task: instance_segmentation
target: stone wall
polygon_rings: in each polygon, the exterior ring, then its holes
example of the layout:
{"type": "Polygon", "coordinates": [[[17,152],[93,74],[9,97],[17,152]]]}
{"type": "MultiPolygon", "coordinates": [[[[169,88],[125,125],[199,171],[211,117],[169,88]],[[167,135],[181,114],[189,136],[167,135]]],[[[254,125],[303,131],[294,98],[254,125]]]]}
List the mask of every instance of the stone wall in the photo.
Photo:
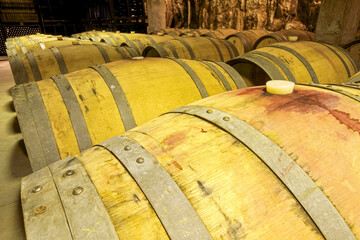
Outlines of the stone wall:
{"type": "Polygon", "coordinates": [[[207,28],[211,29],[222,28],[232,28],[241,30],[252,29],[265,29],[273,31],[283,29],[296,29],[314,31],[321,2],[321,0],[166,0],[166,19],[167,27],[183,28],[207,28]]]}

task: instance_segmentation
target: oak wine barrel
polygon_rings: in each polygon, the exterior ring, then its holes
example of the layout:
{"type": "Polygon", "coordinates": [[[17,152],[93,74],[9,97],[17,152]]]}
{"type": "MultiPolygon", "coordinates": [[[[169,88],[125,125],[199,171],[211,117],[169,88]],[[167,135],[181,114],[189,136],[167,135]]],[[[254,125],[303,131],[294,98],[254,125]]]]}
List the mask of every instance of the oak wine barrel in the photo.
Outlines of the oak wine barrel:
{"type": "Polygon", "coordinates": [[[333,84],[346,82],[348,78],[355,74],[359,69],[349,53],[342,48],[331,45],[307,41],[301,42],[284,42],[257,49],[232,60],[228,61],[229,65],[236,69],[246,82],[248,86],[262,85],[268,80],[288,80],[297,83],[310,83],[333,84]]]}
{"type": "Polygon", "coordinates": [[[280,31],[274,32],[265,36],[260,37],[254,44],[253,49],[255,49],[267,46],[274,43],[286,41],[314,41],[315,36],[314,33],[306,31],[296,30],[282,30],[280,31]],[[295,39],[290,39],[295,36],[295,39]]]}
{"type": "Polygon", "coordinates": [[[204,34],[209,33],[212,31],[209,29],[188,29],[188,31],[185,31],[178,36],[184,36],[199,37],[204,34]]]}
{"type": "Polygon", "coordinates": [[[136,39],[146,38],[147,34],[137,33],[112,33],[108,35],[110,36],[104,36],[106,35],[91,38],[92,41],[101,42],[103,42],[110,45],[116,46],[120,46],[122,43],[136,39]]]}
{"type": "Polygon", "coordinates": [[[228,41],[223,39],[219,39],[203,37],[178,37],[178,38],[146,47],[144,50],[142,55],[146,57],[171,57],[183,59],[200,59],[220,61],[224,62],[229,60],[239,55],[238,51],[233,44],[228,41]]]}
{"type": "Polygon", "coordinates": [[[33,52],[31,51],[21,56],[17,55],[9,56],[9,61],[16,85],[18,84],[46,79],[59,74],[64,74],[89,67],[93,65],[106,63],[123,59],[136,57],[140,55],[133,49],[126,47],[115,47],[106,45],[93,44],[89,45],[72,45],[56,47],[52,47],[48,49],[33,52]]]}
{"type": "Polygon", "coordinates": [[[229,35],[234,34],[238,32],[240,32],[240,30],[235,29],[219,28],[220,29],[212,30],[209,32],[201,34],[200,36],[210,37],[217,38],[226,39],[229,35]]]}
{"type": "Polygon", "coordinates": [[[68,74],[55,76],[50,79],[18,85],[11,90],[17,115],[32,168],[36,170],[69,155],[73,155],[109,138],[120,134],[169,110],[192,102],[211,95],[246,86],[236,71],[226,64],[208,61],[184,60],[165,58],[143,58],[145,59],[122,60],[95,66],[68,74]]]}
{"type": "Polygon", "coordinates": [[[360,40],[355,40],[349,43],[342,47],[345,49],[352,55],[357,62],[358,63],[360,63],[360,40]]]}
{"type": "Polygon", "coordinates": [[[127,41],[122,43],[121,46],[126,46],[134,49],[141,55],[145,48],[148,46],[162,42],[168,41],[173,39],[176,37],[169,35],[145,35],[145,37],[137,39],[127,41]]]}
{"type": "Polygon", "coordinates": [[[179,36],[184,33],[190,31],[188,30],[192,30],[193,29],[188,29],[172,28],[166,28],[164,29],[160,29],[159,31],[155,31],[148,33],[151,35],[161,33],[168,35],[177,36],[179,36]]]}
{"type": "Polygon", "coordinates": [[[8,47],[7,52],[8,56],[17,54],[19,55],[23,55],[31,51],[37,51],[51,48],[52,47],[56,47],[73,45],[73,44],[77,45],[82,44],[93,44],[95,43],[88,40],[80,40],[72,38],[61,37],[61,38],[52,39],[47,39],[43,41],[37,41],[23,45],[24,44],[17,44],[13,46],[15,47],[9,48],[8,47]]]}
{"type": "Polygon", "coordinates": [[[240,55],[241,55],[252,50],[253,46],[257,40],[261,37],[266,35],[270,33],[272,33],[266,30],[247,30],[243,31],[240,31],[230,35],[226,37],[226,39],[236,46],[235,47],[238,49],[240,55]]]}
{"type": "Polygon", "coordinates": [[[143,125],[103,142],[81,154],[61,160],[22,179],[21,199],[27,238],[42,239],[134,239],[170,239],[174,240],[193,239],[242,239],[246,240],[261,239],[276,240],[280,239],[317,240],[357,240],[360,235],[360,167],[358,155],[360,144],[360,102],[333,87],[298,85],[290,95],[276,95],[267,93],[264,86],[236,90],[210,97],[171,111],[143,125]]]}

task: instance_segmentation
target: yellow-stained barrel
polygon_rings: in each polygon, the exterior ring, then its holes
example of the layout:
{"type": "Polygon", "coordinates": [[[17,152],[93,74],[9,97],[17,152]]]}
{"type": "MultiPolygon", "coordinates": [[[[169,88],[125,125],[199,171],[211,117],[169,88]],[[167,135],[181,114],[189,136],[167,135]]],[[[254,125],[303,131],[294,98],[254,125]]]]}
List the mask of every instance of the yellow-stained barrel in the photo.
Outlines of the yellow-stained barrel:
{"type": "Polygon", "coordinates": [[[254,50],[227,62],[237,70],[244,79],[248,86],[264,85],[267,80],[288,80],[297,83],[308,83],[333,84],[346,82],[348,78],[355,74],[358,70],[357,65],[349,53],[342,48],[330,45],[308,41],[300,42],[284,42],[275,44],[254,50]]]}
{"type": "Polygon", "coordinates": [[[246,86],[236,71],[225,63],[196,60],[181,60],[165,58],[147,58],[136,60],[122,60],[100,65],[63,75],[55,76],[50,79],[18,85],[11,90],[17,114],[32,168],[36,170],[51,163],[67,156],[75,154],[111,137],[118,135],[165,112],[208,96],[246,86]]]}
{"type": "Polygon", "coordinates": [[[360,236],[360,167],[358,155],[360,144],[360,102],[355,98],[338,91],[333,87],[296,85],[292,94],[278,95],[267,93],[264,86],[236,90],[207,98],[170,112],[71,158],[66,159],[22,179],[22,199],[27,237],[38,235],[41,240],[62,228],[61,234],[75,235],[79,239],[86,239],[89,228],[94,238],[119,239],[240,239],[248,240],[259,239],[277,240],[282,239],[314,240],[323,239],[331,240],[346,239],[357,240],[360,236]],[[54,226],[49,222],[48,217],[60,224],[54,226]],[[50,192],[53,198],[44,198],[50,192]],[[52,214],[58,209],[59,215],[52,214]]]}

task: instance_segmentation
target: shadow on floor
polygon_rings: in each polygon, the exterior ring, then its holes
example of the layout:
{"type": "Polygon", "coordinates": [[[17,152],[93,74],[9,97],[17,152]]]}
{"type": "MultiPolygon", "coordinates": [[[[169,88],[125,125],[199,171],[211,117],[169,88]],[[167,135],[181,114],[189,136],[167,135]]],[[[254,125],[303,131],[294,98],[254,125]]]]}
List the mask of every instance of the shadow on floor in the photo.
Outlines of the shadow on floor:
{"type": "Polygon", "coordinates": [[[24,177],[32,173],[32,171],[29,159],[28,159],[24,141],[22,139],[17,142],[12,155],[11,160],[10,170],[12,175],[15,177],[24,177]]]}

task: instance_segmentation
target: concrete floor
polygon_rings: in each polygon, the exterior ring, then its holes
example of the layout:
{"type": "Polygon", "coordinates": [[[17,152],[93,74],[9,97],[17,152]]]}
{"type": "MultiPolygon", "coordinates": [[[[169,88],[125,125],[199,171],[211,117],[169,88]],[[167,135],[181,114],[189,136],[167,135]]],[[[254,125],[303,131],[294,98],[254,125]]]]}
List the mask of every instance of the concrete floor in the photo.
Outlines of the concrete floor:
{"type": "Polygon", "coordinates": [[[12,103],[12,98],[9,91],[9,89],[15,85],[7,57],[0,56],[0,239],[9,240],[25,239],[24,227],[23,223],[20,196],[20,182],[21,178],[31,173],[31,168],[27,157],[25,148],[12,103]]]}

